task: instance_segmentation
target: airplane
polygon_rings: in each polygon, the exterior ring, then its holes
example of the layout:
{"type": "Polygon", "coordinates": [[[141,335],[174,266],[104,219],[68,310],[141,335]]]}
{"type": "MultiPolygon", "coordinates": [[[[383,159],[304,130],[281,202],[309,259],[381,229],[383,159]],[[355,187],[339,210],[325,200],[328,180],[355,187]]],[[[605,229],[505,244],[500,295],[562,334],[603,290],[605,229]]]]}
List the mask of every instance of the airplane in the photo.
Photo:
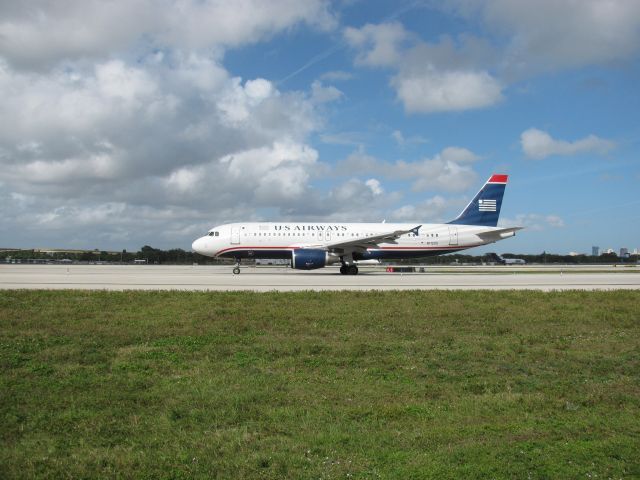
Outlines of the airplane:
{"type": "Polygon", "coordinates": [[[503,265],[522,265],[526,264],[526,260],[519,258],[505,258],[500,255],[496,253],[488,253],[487,256],[493,260],[503,265]]]}
{"type": "Polygon", "coordinates": [[[309,270],[322,268],[328,265],[340,263],[340,274],[358,275],[358,264],[376,262],[380,260],[414,258],[444,254],[493,243],[512,236],[523,227],[498,228],[497,224],[508,175],[494,173],[456,219],[444,224],[371,223],[301,222],[250,222],[225,224],[210,229],[206,235],[195,240],[192,245],[193,251],[205,256],[236,259],[233,274],[240,274],[240,259],[290,259],[292,269],[309,270]]]}

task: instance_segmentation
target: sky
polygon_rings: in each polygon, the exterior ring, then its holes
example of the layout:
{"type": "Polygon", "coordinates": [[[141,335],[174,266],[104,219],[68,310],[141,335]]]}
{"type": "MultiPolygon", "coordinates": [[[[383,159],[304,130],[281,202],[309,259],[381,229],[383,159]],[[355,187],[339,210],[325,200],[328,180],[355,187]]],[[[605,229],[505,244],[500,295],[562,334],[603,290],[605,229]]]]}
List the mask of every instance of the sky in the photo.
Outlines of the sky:
{"type": "Polygon", "coordinates": [[[245,221],[447,222],[456,216],[492,173],[510,174],[499,225],[527,227],[515,237],[484,249],[504,253],[591,253],[591,247],[640,249],[640,2],[631,0],[453,0],[436,1],[214,0],[32,0],[28,2],[0,1],[0,247],[45,247],[135,251],[144,246],[189,249],[192,241],[217,224],[245,221]]]}

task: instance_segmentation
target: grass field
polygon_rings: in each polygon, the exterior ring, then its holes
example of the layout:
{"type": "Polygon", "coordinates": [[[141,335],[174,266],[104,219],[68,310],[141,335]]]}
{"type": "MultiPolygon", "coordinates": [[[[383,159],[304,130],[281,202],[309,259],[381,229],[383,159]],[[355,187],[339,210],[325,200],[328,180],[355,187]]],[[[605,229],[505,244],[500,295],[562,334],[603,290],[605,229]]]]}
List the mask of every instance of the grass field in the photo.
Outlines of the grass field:
{"type": "Polygon", "coordinates": [[[439,478],[562,478],[597,479],[640,478],[640,292],[438,292],[206,293],[160,292],[1,291],[0,302],[0,478],[439,478]]]}

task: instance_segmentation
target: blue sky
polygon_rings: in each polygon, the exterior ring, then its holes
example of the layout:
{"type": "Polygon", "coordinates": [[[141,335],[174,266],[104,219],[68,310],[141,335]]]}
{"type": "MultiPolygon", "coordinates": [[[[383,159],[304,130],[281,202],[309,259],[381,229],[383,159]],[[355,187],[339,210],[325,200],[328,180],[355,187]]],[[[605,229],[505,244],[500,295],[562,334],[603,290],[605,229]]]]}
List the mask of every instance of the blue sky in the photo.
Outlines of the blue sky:
{"type": "Polygon", "coordinates": [[[144,245],[188,248],[193,239],[215,224],[234,221],[275,220],[444,222],[453,218],[493,172],[510,174],[501,223],[528,227],[516,237],[487,248],[504,252],[590,252],[591,246],[640,248],[640,159],[637,154],[640,140],[640,6],[637,2],[488,0],[484,1],[335,1],[166,1],[160,10],[152,0],[113,2],[73,1],[55,3],[42,1],[0,5],[0,164],[0,246],[137,249],[144,245]]]}

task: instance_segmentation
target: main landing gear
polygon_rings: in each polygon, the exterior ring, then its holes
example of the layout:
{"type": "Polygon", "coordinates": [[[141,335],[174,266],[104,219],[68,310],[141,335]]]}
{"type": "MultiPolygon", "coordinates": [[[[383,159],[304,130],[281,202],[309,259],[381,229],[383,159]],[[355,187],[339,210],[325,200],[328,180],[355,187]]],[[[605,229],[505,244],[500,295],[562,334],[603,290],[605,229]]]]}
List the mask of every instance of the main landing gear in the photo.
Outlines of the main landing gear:
{"type": "Polygon", "coordinates": [[[236,259],[236,265],[233,269],[233,274],[238,275],[236,274],[240,274],[240,259],[236,259]]]}
{"type": "Polygon", "coordinates": [[[357,275],[358,273],[358,268],[357,266],[353,264],[349,265],[343,264],[340,268],[340,273],[344,275],[357,275]]]}
{"type": "Polygon", "coordinates": [[[358,268],[353,262],[353,256],[350,254],[346,254],[340,257],[342,265],[340,268],[340,273],[344,275],[358,275],[358,268]]]}

